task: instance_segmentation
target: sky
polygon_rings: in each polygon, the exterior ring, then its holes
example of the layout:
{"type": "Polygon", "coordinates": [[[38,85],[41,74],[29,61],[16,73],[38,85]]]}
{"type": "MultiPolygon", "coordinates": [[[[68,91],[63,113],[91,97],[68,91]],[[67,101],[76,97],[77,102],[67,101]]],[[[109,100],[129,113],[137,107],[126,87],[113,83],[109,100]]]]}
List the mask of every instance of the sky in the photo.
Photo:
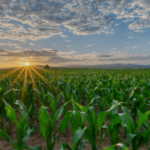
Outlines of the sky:
{"type": "Polygon", "coordinates": [[[146,65],[150,64],[150,0],[0,0],[0,68],[9,67],[16,67],[24,65],[25,61],[35,65],[44,65],[48,64],[51,66],[85,65],[120,64],[141,64],[146,65]]]}

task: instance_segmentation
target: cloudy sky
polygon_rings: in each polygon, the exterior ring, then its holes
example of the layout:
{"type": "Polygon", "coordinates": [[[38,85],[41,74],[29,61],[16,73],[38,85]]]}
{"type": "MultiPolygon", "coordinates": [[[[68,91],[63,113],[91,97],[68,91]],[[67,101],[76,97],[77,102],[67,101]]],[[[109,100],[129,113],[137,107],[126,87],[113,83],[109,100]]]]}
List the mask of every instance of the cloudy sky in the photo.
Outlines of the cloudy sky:
{"type": "Polygon", "coordinates": [[[150,64],[150,0],[0,0],[0,67],[9,67],[22,65],[28,61],[34,64],[48,64],[53,66],[78,65],[114,64],[119,63],[125,64],[129,63],[136,64],[150,64]]]}

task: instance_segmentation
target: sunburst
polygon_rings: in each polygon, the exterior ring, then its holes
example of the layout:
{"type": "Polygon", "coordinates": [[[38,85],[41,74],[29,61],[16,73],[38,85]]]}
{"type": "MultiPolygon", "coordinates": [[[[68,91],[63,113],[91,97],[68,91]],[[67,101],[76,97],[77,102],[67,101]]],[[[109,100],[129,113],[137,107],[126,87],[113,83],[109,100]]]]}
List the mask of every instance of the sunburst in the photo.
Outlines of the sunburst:
{"type": "Polygon", "coordinates": [[[43,72],[47,72],[49,71],[42,69],[44,68],[40,68],[36,66],[31,66],[29,62],[25,62],[24,65],[26,66],[18,68],[17,68],[1,76],[0,79],[3,80],[9,76],[10,76],[16,72],[20,70],[22,71],[18,72],[18,74],[10,86],[9,89],[14,87],[16,83],[21,76],[22,75],[24,74],[24,79],[22,91],[21,98],[22,101],[24,101],[25,92],[26,88],[27,80],[28,76],[29,76],[32,82],[33,86],[33,87],[37,89],[37,87],[35,83],[35,80],[34,80],[32,72],[38,76],[53,90],[54,90],[54,88],[52,84],[41,74],[36,70],[38,70],[45,71],[43,72]]]}
{"type": "Polygon", "coordinates": [[[26,65],[24,66],[29,66],[31,64],[28,62],[23,63],[26,65]]]}

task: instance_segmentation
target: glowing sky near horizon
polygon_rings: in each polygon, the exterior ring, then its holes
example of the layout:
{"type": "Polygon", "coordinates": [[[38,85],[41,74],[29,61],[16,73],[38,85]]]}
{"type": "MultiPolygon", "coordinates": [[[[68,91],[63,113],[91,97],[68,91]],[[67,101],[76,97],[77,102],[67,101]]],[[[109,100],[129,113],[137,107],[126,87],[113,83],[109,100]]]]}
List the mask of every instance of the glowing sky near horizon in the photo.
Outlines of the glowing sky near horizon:
{"type": "Polygon", "coordinates": [[[132,64],[150,64],[150,0],[1,0],[0,3],[0,68],[5,67],[11,67],[24,65],[25,62],[29,62],[32,64],[42,65],[47,64],[54,66],[77,65],[89,65],[112,64],[120,63],[125,64],[129,63],[132,64]]]}

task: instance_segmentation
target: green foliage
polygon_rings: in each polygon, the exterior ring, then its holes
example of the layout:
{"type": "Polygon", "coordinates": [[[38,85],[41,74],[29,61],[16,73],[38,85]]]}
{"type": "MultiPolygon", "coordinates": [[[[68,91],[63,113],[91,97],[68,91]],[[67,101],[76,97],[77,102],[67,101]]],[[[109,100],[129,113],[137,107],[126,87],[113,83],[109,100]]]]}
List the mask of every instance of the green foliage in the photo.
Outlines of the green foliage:
{"type": "MultiPolygon", "coordinates": [[[[14,142],[12,138],[8,136],[8,133],[7,135],[6,130],[0,130],[0,137],[5,137],[7,140],[7,142],[11,143],[13,148],[15,148],[17,150],[29,149],[29,148],[26,144],[25,142],[29,139],[33,131],[34,130],[29,127],[28,119],[28,115],[29,111],[27,112],[26,108],[22,102],[20,101],[16,101],[16,104],[20,106],[21,114],[19,119],[17,119],[16,113],[14,109],[5,101],[4,100],[6,113],[8,117],[8,118],[12,120],[15,124],[16,125],[17,137],[17,142],[14,142]]],[[[35,149],[37,148],[39,147],[35,147],[35,149]]]]}
{"type": "MultiPolygon", "coordinates": [[[[37,147],[27,146],[26,141],[36,132],[41,132],[41,136],[43,136],[47,145],[47,150],[53,150],[56,143],[61,135],[64,134],[69,137],[73,136],[72,146],[68,145],[68,143],[61,143],[61,150],[65,149],[74,150],[83,150],[87,141],[90,145],[92,150],[97,150],[101,147],[101,143],[108,135],[111,144],[112,145],[104,150],[113,150],[122,149],[127,150],[131,144],[133,150],[139,150],[143,144],[149,149],[150,131],[149,118],[150,120],[150,70],[111,70],[89,69],[58,69],[54,68],[49,70],[43,69],[38,69],[38,71],[46,80],[44,81],[33,72],[33,79],[35,80],[36,88],[30,78],[28,76],[27,79],[25,94],[25,99],[24,103],[20,101],[16,101],[17,99],[21,99],[24,79],[24,74],[19,78],[13,88],[10,88],[14,80],[18,74],[18,72],[4,79],[0,79],[0,137],[6,137],[7,142],[11,143],[12,147],[19,150],[24,149],[39,150],[42,148],[38,146],[37,147]],[[15,125],[16,129],[17,143],[9,135],[11,132],[11,127],[15,125]],[[10,125],[5,127],[6,121],[10,125]]],[[[0,71],[0,75],[8,71],[0,71]]]]}

